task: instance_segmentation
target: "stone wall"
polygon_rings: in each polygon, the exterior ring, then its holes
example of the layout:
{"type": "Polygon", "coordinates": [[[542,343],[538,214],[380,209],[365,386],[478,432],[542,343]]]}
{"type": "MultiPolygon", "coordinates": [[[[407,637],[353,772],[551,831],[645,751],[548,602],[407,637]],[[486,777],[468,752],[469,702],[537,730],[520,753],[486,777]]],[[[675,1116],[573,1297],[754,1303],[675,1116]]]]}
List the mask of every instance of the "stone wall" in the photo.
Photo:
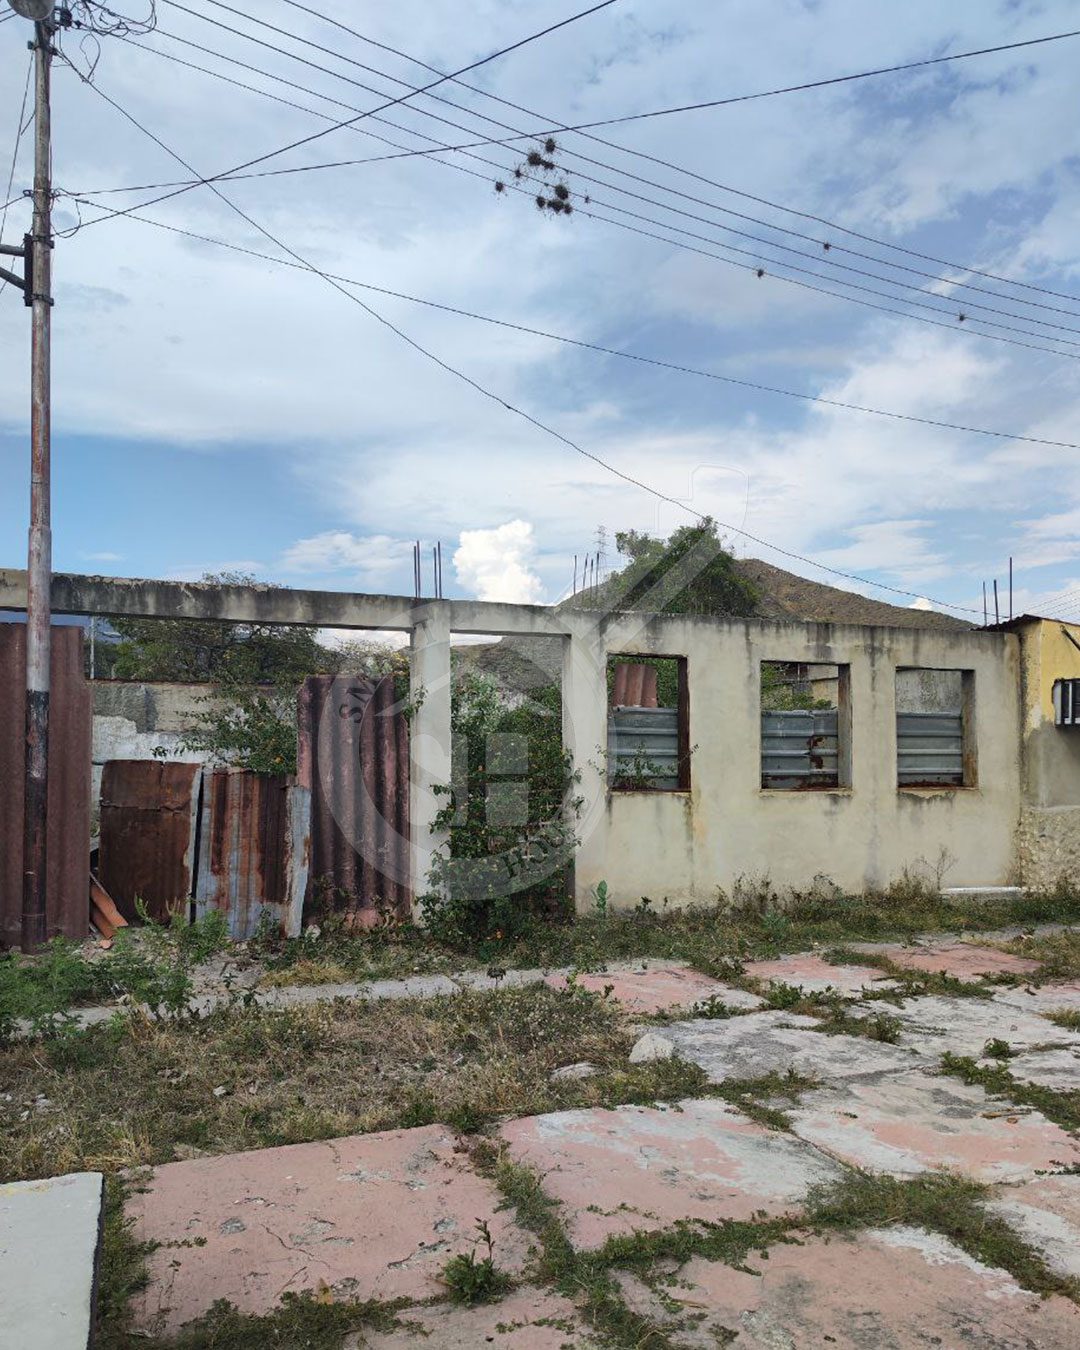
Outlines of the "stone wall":
{"type": "Polygon", "coordinates": [[[1080,806],[1037,807],[1023,806],[1016,837],[1016,852],[1018,879],[1021,884],[1038,889],[1051,889],[1062,879],[1080,885],[1080,806]]]}

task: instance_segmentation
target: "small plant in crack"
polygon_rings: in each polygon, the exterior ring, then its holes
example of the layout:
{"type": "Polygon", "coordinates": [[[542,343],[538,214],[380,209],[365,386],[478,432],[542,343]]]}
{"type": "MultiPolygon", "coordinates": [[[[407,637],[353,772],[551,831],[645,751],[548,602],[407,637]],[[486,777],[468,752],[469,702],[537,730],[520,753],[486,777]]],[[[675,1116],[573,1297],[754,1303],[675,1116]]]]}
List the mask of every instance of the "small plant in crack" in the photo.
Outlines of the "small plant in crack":
{"type": "Polygon", "coordinates": [[[454,1301],[469,1306],[494,1301],[503,1295],[510,1286],[509,1276],[497,1268],[494,1259],[494,1243],[487,1220],[476,1219],[477,1235],[471,1251],[457,1254],[446,1261],[441,1277],[454,1301]],[[486,1249],[486,1256],[478,1256],[481,1248],[486,1249]]]}
{"type": "Polygon", "coordinates": [[[1003,1061],[1011,1058],[1014,1052],[1008,1042],[999,1038],[990,1038],[984,1045],[984,1056],[1003,1061]]]}

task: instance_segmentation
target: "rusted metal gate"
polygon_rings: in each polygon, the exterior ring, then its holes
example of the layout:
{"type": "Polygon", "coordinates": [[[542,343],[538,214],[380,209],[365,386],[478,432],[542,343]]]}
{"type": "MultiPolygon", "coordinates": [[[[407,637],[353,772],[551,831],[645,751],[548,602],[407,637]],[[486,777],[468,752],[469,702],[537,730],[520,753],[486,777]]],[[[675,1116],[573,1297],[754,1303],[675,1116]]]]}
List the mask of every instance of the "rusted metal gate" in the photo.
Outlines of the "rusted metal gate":
{"type": "Polygon", "coordinates": [[[253,935],[265,915],[269,915],[286,935],[297,936],[301,930],[310,851],[310,792],[290,779],[231,768],[204,768],[195,896],[195,915],[200,918],[214,908],[226,913],[230,936],[243,940],[253,935]]]}
{"type": "MultiPolygon", "coordinates": [[[[82,941],[89,931],[90,769],[92,712],[90,689],[83,672],[83,634],[78,627],[55,625],[51,630],[48,824],[47,935],[61,935],[82,941]]],[[[25,716],[25,626],[20,623],[0,623],[0,937],[6,946],[19,946],[21,931],[25,716]]]]}
{"type": "Polygon", "coordinates": [[[407,917],[411,910],[409,866],[409,761],[408,722],[390,676],[377,682],[364,678],[313,676],[305,680],[298,699],[299,758],[298,780],[311,790],[311,861],[309,895],[319,903],[354,915],[358,922],[372,923],[381,913],[407,917]]]}
{"type": "Polygon", "coordinates": [[[202,766],[196,763],[163,762],[154,760],[113,760],[105,763],[102,773],[99,875],[102,885],[129,921],[135,921],[137,898],[155,921],[165,922],[178,907],[186,912],[192,896],[196,862],[196,839],[202,766]]]}

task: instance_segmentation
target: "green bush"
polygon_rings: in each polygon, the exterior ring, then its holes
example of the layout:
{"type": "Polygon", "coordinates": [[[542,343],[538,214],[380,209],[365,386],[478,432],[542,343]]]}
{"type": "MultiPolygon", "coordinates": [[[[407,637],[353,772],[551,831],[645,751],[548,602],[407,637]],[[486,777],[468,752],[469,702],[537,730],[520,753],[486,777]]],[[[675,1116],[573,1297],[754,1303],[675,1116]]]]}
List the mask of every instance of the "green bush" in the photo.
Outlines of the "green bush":
{"type": "Polygon", "coordinates": [[[426,930],[431,936],[450,945],[497,950],[499,944],[523,934],[537,917],[569,918],[566,875],[577,842],[573,826],[581,802],[572,796],[576,776],[561,740],[561,692],[552,684],[536,691],[518,707],[507,708],[492,680],[470,672],[455,681],[451,718],[455,752],[452,783],[434,790],[449,799],[436,818],[435,829],[449,832],[449,848],[437,855],[428,879],[432,890],[422,898],[426,930]],[[528,789],[523,819],[500,817],[498,789],[509,781],[528,789]],[[527,765],[509,761],[500,768],[496,736],[519,736],[528,747],[527,765]]]}

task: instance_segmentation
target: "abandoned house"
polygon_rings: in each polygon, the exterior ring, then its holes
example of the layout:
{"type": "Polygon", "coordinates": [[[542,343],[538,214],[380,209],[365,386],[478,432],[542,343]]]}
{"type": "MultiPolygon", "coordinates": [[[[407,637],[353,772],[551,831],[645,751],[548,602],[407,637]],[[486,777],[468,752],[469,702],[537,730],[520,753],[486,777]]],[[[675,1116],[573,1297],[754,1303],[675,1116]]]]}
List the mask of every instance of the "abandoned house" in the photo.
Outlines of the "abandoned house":
{"type": "MultiPolygon", "coordinates": [[[[412,703],[408,719],[373,682],[321,680],[302,696],[298,778],[251,785],[254,775],[132,755],[100,764],[117,830],[142,821],[141,861],[128,858],[128,887],[153,892],[131,869],[143,866],[162,883],[155,902],[226,907],[234,934],[249,933],[266,910],[297,932],[313,877],[326,875],[368,908],[379,898],[408,911],[446,839],[433,826],[452,776],[451,643],[458,636],[547,641],[559,658],[563,740],[578,775],[577,843],[569,884],[580,909],[604,880],[615,905],[635,905],[643,894],[675,905],[709,903],[743,877],[767,875],[775,887],[801,886],[819,873],[851,892],[883,887],[920,860],[944,867],[950,887],[1046,886],[1080,871],[1080,627],[1027,615],[983,630],[948,621],[927,626],[704,617],[57,575],[52,601],[56,614],[219,619],[408,633],[412,703]],[[149,828],[146,807],[167,801],[169,828],[149,828]]],[[[54,657],[53,818],[57,851],[74,855],[70,877],[59,871],[49,931],[74,932],[86,915],[63,889],[85,873],[91,782],[89,698],[75,649],[81,633],[57,627],[54,657]]],[[[18,697],[8,697],[0,724],[6,842],[0,887],[6,942],[18,925],[21,717],[18,697]]],[[[0,678],[17,692],[16,624],[0,625],[0,678]]],[[[25,573],[2,571],[0,609],[25,606],[25,573]]],[[[527,789],[527,765],[508,763],[501,772],[510,793],[527,789]]]]}

